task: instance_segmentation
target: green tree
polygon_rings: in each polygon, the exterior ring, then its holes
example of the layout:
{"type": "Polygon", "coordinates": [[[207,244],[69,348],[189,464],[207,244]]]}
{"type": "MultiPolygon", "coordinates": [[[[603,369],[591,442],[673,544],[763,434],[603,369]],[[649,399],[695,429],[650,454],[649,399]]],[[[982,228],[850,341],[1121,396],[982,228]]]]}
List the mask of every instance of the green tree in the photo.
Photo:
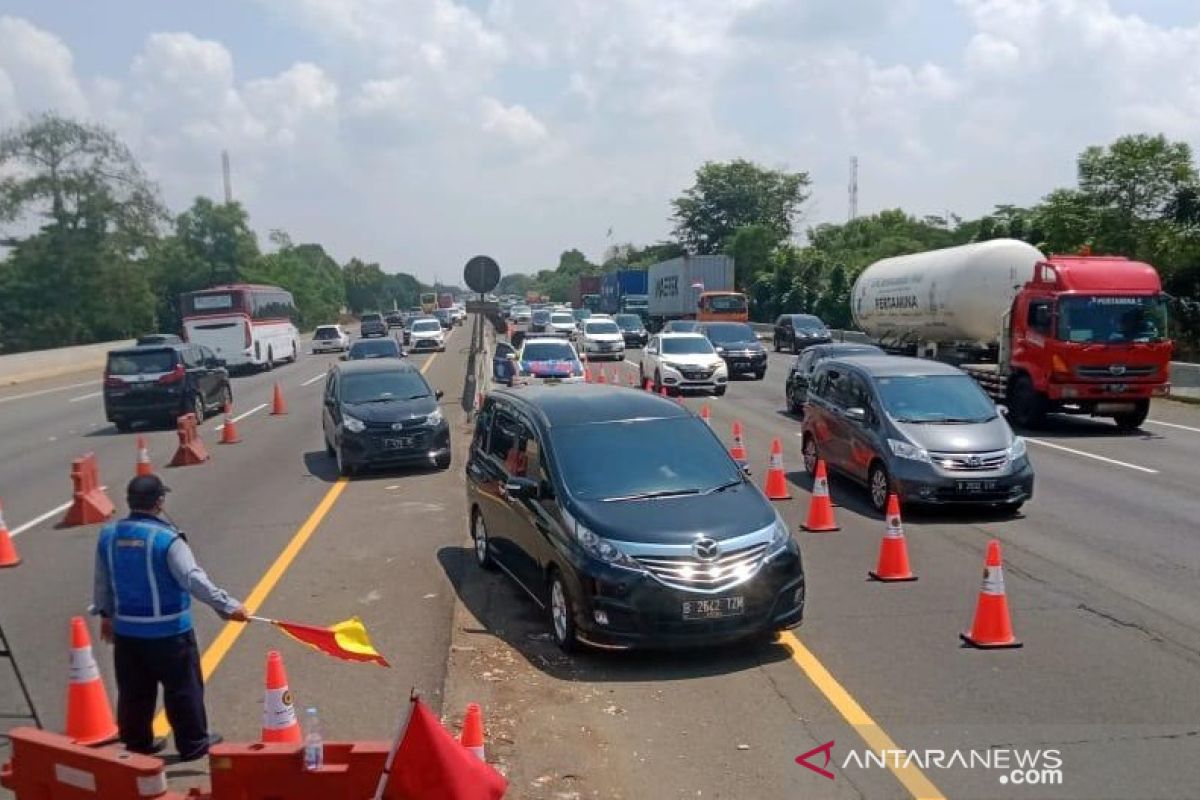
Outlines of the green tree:
{"type": "Polygon", "coordinates": [[[248,214],[239,202],[215,204],[210,198],[197,197],[190,208],[175,219],[175,235],[188,258],[207,267],[207,281],[210,286],[241,281],[260,256],[257,238],[249,223],[248,214]]]}
{"type": "Polygon", "coordinates": [[[759,225],[770,230],[775,244],[785,241],[790,237],[801,206],[808,197],[809,175],[804,172],[788,172],[766,169],[746,160],[738,159],[728,162],[707,162],[696,171],[694,185],[672,201],[676,225],[675,232],[680,242],[693,252],[707,254],[724,252],[735,232],[744,226],[759,225]]]}
{"type": "Polygon", "coordinates": [[[735,285],[740,289],[754,284],[759,273],[771,268],[771,258],[778,242],[773,231],[765,225],[759,224],[741,226],[733,233],[723,251],[733,258],[735,266],[735,285]]]}
{"type": "Polygon", "coordinates": [[[350,310],[356,314],[366,311],[379,311],[385,308],[387,299],[385,291],[386,276],[378,263],[367,263],[355,257],[345,264],[342,269],[347,303],[350,310]]]}
{"type": "Polygon", "coordinates": [[[290,238],[280,232],[272,232],[272,241],[280,246],[277,251],[260,257],[247,271],[246,280],[277,285],[291,292],[298,308],[300,328],[309,329],[319,324],[336,321],[345,300],[345,288],[341,269],[319,244],[293,245],[290,238]]]}

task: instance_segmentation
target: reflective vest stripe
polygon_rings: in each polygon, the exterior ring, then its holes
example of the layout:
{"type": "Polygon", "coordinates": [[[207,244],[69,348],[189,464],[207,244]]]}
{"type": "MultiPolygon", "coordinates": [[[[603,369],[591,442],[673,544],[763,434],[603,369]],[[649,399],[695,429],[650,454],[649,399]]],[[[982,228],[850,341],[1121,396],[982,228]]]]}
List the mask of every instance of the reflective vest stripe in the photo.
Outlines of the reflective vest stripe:
{"type": "Polygon", "coordinates": [[[147,577],[151,599],[152,614],[149,619],[160,620],[162,611],[161,607],[157,581],[154,568],[155,546],[158,531],[152,529],[145,536],[145,554],[147,577]]]}

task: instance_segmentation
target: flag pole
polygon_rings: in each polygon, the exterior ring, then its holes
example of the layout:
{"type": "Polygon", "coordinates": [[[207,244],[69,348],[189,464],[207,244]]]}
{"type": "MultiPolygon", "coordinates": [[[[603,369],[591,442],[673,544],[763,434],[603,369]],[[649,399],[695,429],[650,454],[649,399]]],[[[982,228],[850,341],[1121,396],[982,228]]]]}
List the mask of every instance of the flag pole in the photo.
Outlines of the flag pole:
{"type": "Polygon", "coordinates": [[[390,780],[393,764],[403,739],[410,724],[415,704],[420,698],[414,686],[410,691],[409,705],[404,715],[386,759],[377,787],[373,796],[373,800],[382,800],[386,787],[390,780]]]}

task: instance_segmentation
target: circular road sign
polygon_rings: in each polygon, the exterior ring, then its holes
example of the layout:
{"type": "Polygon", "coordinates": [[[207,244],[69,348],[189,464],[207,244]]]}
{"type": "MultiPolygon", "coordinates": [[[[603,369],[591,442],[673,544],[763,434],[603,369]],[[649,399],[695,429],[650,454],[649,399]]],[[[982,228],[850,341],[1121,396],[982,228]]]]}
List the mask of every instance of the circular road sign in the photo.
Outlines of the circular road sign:
{"type": "Polygon", "coordinates": [[[500,268],[495,260],[487,256],[480,255],[472,258],[467,262],[464,268],[464,280],[470,289],[482,295],[492,291],[498,284],[500,280],[500,268]]]}

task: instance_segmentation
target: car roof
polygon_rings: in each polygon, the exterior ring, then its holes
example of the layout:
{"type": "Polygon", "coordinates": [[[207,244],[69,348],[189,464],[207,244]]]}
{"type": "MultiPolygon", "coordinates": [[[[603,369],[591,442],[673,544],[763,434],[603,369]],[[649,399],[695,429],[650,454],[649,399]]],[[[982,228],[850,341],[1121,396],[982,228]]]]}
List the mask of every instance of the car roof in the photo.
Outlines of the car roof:
{"type": "Polygon", "coordinates": [[[189,346],[189,343],[181,342],[164,342],[160,343],[153,343],[142,345],[138,345],[110,350],[107,355],[126,355],[156,351],[165,351],[163,350],[178,351],[189,346]]]}
{"type": "Polygon", "coordinates": [[[323,324],[318,326],[313,330],[330,329],[340,330],[340,324],[323,324]]]}
{"type": "Polygon", "coordinates": [[[827,357],[835,357],[841,355],[849,355],[853,353],[870,354],[885,354],[883,350],[878,346],[865,343],[836,342],[823,344],[811,345],[804,351],[827,357]]]}
{"type": "Polygon", "coordinates": [[[407,361],[395,359],[370,359],[340,362],[333,365],[332,369],[344,374],[394,371],[411,372],[420,372],[414,365],[407,361]]]}
{"type": "Polygon", "coordinates": [[[872,376],[944,376],[963,375],[962,371],[953,366],[932,360],[888,355],[863,355],[855,356],[834,357],[821,362],[821,368],[831,368],[836,365],[841,364],[855,368],[872,376]]]}
{"type": "Polygon", "coordinates": [[[824,324],[822,320],[816,315],[800,313],[784,314],[785,317],[791,317],[794,321],[796,320],[815,321],[824,324]]]}
{"type": "Polygon", "coordinates": [[[559,344],[567,346],[571,346],[569,341],[560,336],[536,336],[523,338],[522,347],[531,344],[544,344],[548,343],[555,344],[559,344]]]}
{"type": "Polygon", "coordinates": [[[493,392],[493,396],[509,401],[529,412],[547,428],[593,423],[612,422],[635,419],[685,418],[692,416],[691,412],[674,401],[654,394],[619,386],[595,384],[560,384],[556,385],[531,385],[499,389],[493,392]]]}
{"type": "Polygon", "coordinates": [[[390,344],[395,347],[399,348],[399,343],[396,339],[387,337],[381,338],[365,338],[354,341],[351,346],[352,349],[362,346],[377,346],[381,344],[390,344]]]}
{"type": "Polygon", "coordinates": [[[702,339],[707,341],[706,337],[702,334],[697,332],[681,332],[666,331],[657,335],[663,339],[702,339]]]}

